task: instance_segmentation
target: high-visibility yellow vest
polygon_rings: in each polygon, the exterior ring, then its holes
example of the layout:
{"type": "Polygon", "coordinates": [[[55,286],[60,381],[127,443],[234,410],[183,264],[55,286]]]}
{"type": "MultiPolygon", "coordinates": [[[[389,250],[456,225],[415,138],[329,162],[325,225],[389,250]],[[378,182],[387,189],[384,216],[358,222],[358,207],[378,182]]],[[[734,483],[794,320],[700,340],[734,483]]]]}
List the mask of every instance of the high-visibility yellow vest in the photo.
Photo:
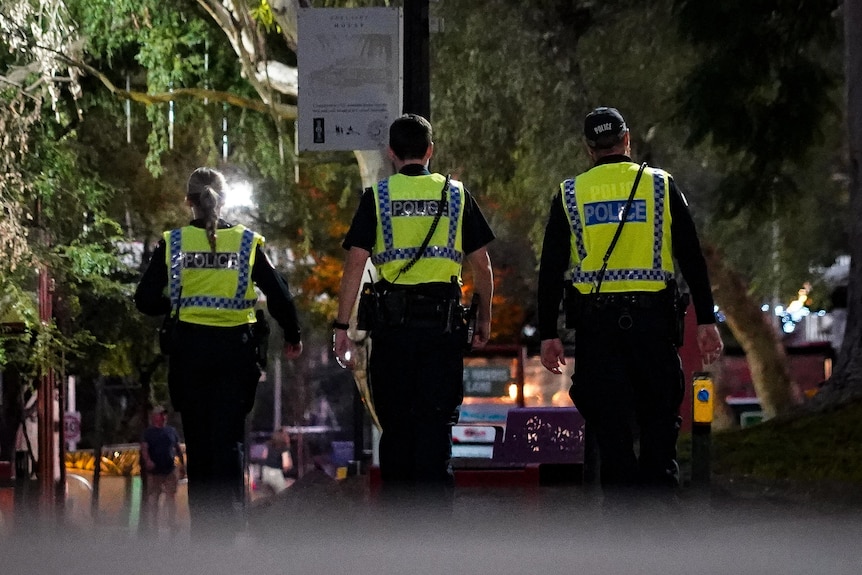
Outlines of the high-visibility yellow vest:
{"type": "Polygon", "coordinates": [[[463,258],[462,237],[463,186],[460,181],[451,180],[445,199],[441,204],[441,192],[446,178],[439,174],[412,176],[397,174],[379,182],[375,188],[375,200],[378,217],[377,237],[371,260],[376,267],[380,278],[395,283],[409,285],[433,282],[449,282],[454,275],[460,283],[463,258]],[[419,251],[439,209],[443,210],[437,226],[422,256],[409,271],[398,274],[419,251]]]}
{"type": "Polygon", "coordinates": [[[251,276],[257,247],[263,245],[264,238],[241,225],[217,230],[216,253],[212,252],[205,229],[189,226],[164,232],[169,276],[168,291],[174,309],[179,303],[179,319],[184,322],[210,326],[231,327],[255,322],[255,306],[257,298],[251,276]]]}
{"type": "MultiPolygon", "coordinates": [[[[661,169],[647,167],[644,171],[617,244],[609,259],[601,284],[601,293],[640,291],[653,292],[663,290],[674,275],[670,230],[671,222],[669,199],[669,175],[661,169]]],[[[572,283],[578,291],[585,294],[594,291],[605,255],[618,226],[639,166],[629,161],[596,166],[574,179],[566,180],[560,184],[562,202],[570,224],[571,238],[572,283]]]]}

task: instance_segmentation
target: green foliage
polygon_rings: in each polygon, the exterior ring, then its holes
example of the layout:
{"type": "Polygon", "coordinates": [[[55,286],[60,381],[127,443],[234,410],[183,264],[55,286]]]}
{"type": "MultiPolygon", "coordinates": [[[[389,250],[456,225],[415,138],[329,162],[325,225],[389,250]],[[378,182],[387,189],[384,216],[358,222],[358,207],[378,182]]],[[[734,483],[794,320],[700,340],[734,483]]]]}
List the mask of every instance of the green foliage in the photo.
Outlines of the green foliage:
{"type": "Polygon", "coordinates": [[[576,47],[590,17],[585,3],[543,2],[538,5],[499,1],[487,3],[481,12],[468,3],[442,1],[434,6],[435,14],[445,22],[445,33],[432,35],[432,119],[435,129],[435,157],[432,162],[435,170],[454,173],[479,200],[498,238],[490,247],[492,260],[507,280],[499,286],[498,295],[526,307],[528,317],[534,301],[536,259],[551,199],[564,178],[586,167],[585,157],[580,151],[580,120],[589,109],[578,65],[576,47]],[[493,13],[493,25],[489,25],[488,14],[493,13]]]}
{"type": "Polygon", "coordinates": [[[82,244],[77,241],[70,245],[62,248],[62,255],[67,261],[70,274],[76,281],[83,282],[87,279],[94,279],[99,280],[107,276],[114,271],[117,265],[117,257],[115,253],[106,252],[104,246],[82,244]]]}
{"type": "MultiPolygon", "coordinates": [[[[269,248],[282,254],[289,247],[296,258],[328,251],[340,253],[339,238],[333,236],[329,219],[319,217],[322,205],[332,206],[360,187],[354,156],[348,153],[319,157],[296,169],[292,122],[279,121],[267,115],[198,100],[182,100],[170,105],[130,105],[131,143],[120,139],[126,124],[118,105],[94,83],[85,97],[87,116],[78,134],[82,144],[101,158],[99,173],[118,190],[108,205],[109,213],[125,218],[127,232],[144,239],[147,247],[164,230],[181,224],[188,217],[181,204],[187,175],[198,165],[213,165],[225,171],[230,183],[251,184],[258,206],[244,214],[245,220],[267,237],[269,248]],[[228,158],[222,158],[223,136],[229,140],[228,158]],[[115,124],[117,129],[105,131],[105,124],[115,124]]],[[[257,95],[240,74],[240,62],[214,21],[192,1],[165,4],[148,0],[134,3],[123,0],[116,2],[74,2],[93,62],[105,71],[119,87],[124,85],[128,73],[132,89],[154,93],[182,87],[210,88],[257,99],[257,95]]],[[[290,65],[296,57],[286,49],[278,31],[268,28],[266,52],[290,65]]],[[[255,1],[246,3],[251,15],[266,27],[272,18],[271,5],[255,1]]],[[[292,286],[296,289],[313,272],[302,265],[290,270],[292,286]]],[[[352,204],[342,208],[338,220],[348,219],[352,204]]],[[[283,266],[287,259],[277,258],[283,266]]]]}
{"type": "Polygon", "coordinates": [[[276,32],[281,32],[281,28],[276,24],[272,9],[268,1],[266,0],[260,0],[259,4],[251,7],[250,14],[254,20],[260,23],[266,31],[267,33],[276,32]]]}
{"type": "Polygon", "coordinates": [[[692,129],[688,141],[690,145],[709,140],[716,147],[737,158],[737,165],[718,187],[725,202],[719,214],[730,218],[743,209],[752,209],[758,215],[769,217],[768,207],[777,195],[774,183],[778,182],[784,194],[800,192],[786,172],[788,164],[802,161],[812,143],[822,141],[823,117],[841,115],[830,94],[840,79],[840,60],[835,57],[839,24],[833,16],[839,2],[773,0],[716,2],[701,0],[675,0],[678,29],[698,51],[699,60],[678,89],[679,112],[692,129]]]}
{"type": "MultiPolygon", "coordinates": [[[[194,0],[166,3],[155,0],[146,0],[142,2],[93,0],[71,0],[72,9],[81,25],[81,33],[92,56],[93,65],[105,69],[113,82],[123,88],[128,76],[132,89],[152,94],[168,92],[173,89],[192,87],[228,91],[246,97],[254,93],[239,73],[240,65],[229,43],[225,42],[222,32],[194,0]]],[[[148,151],[145,164],[155,178],[163,175],[165,155],[171,151],[171,131],[184,122],[209,121],[214,125],[224,110],[220,106],[189,100],[174,103],[146,106],[143,111],[146,117],[148,151]],[[168,119],[174,113],[173,127],[168,119]]],[[[193,144],[195,150],[214,159],[217,144],[212,137],[193,144]]]]}
{"type": "MultiPolygon", "coordinates": [[[[694,49],[696,63],[675,90],[680,119],[688,126],[687,146],[708,149],[714,175],[704,185],[714,196],[707,203],[713,218],[701,218],[706,237],[721,248],[737,270],[750,280],[750,291],[766,299],[789,300],[804,283],[812,280],[812,267],[827,266],[848,246],[848,198],[846,184],[837,174],[842,170],[841,54],[838,35],[840,24],[834,17],[835,2],[789,2],[782,0],[710,3],[699,0],[675,0],[674,5],[677,28],[694,49]],[[716,21],[728,23],[717,28],[716,21]],[[763,249],[751,250],[753,244],[763,249]]],[[[815,299],[824,302],[825,290],[814,290],[815,299]]]]}
{"type": "MultiPolygon", "coordinates": [[[[98,134],[95,139],[105,140],[116,120],[111,114],[95,114],[91,117],[84,112],[93,110],[93,100],[88,100],[89,90],[77,99],[60,90],[55,101],[32,98],[24,99],[30,115],[38,121],[13,124],[22,153],[13,157],[17,178],[14,186],[3,185],[1,192],[15,209],[6,212],[29,232],[25,236],[33,267],[7,267],[2,273],[3,317],[22,325],[24,334],[3,337],[0,342],[3,364],[12,365],[27,381],[51,372],[84,374],[96,372],[100,365],[110,373],[130,373],[129,354],[118,360],[114,352],[142,339],[132,320],[129,283],[133,276],[120,258],[123,230],[107,211],[118,190],[100,177],[106,158],[94,152],[82,136],[89,133],[98,134]],[[48,299],[52,302],[53,321],[40,322],[36,301],[36,269],[50,276],[48,299]]],[[[12,115],[0,114],[7,123],[23,110],[11,107],[2,109],[12,115]]],[[[4,103],[11,102],[15,106],[15,92],[4,103]]],[[[38,38],[24,38],[35,43],[38,38]]]]}
{"type": "Polygon", "coordinates": [[[492,224],[501,239],[530,237],[534,252],[538,252],[549,203],[560,181],[589,167],[581,142],[582,117],[596,105],[613,105],[622,111],[632,132],[634,158],[669,170],[688,199],[704,239],[723,248],[725,255],[751,282],[752,291],[766,297],[789,298],[812,276],[811,267],[830,263],[847,240],[846,183],[832,175],[841,170],[840,73],[842,58],[829,3],[804,2],[805,22],[795,13],[796,2],[717,3],[667,0],[649,3],[619,1],[602,3],[545,1],[526,5],[493,1],[494,26],[469,4],[443,1],[433,8],[445,22],[446,34],[432,35],[432,87],[437,169],[459,171],[469,189],[483,198],[493,198],[492,224]]]}
{"type": "Polygon", "coordinates": [[[207,44],[215,46],[218,36],[214,34],[212,24],[201,12],[195,0],[179,0],[167,4],[158,0],[68,0],[69,9],[78,23],[81,36],[86,40],[90,53],[98,60],[105,57],[105,64],[111,69],[133,71],[131,59],[147,72],[147,87],[154,91],[165,91],[173,86],[180,86],[188,76],[201,77],[205,76],[204,49],[207,44]]]}
{"type": "Polygon", "coordinates": [[[620,108],[631,125],[637,154],[654,163],[672,162],[681,149],[676,136],[670,105],[676,83],[690,61],[672,34],[654,34],[654,30],[667,27],[668,1],[648,5],[626,1],[607,3],[545,1],[525,5],[504,1],[494,2],[494,26],[489,28],[486,15],[463,3],[441,1],[435,11],[446,20],[446,34],[433,37],[433,93],[438,162],[462,171],[469,187],[480,195],[489,194],[505,206],[516,209],[521,219],[526,218],[534,249],[538,251],[551,197],[557,192],[559,182],[588,168],[588,159],[582,144],[582,119],[594,106],[611,105],[620,108]],[[500,49],[504,46],[517,46],[517,50],[500,49]],[[626,54],[618,52],[624,42],[626,54]]]}
{"type": "Polygon", "coordinates": [[[493,2],[486,8],[494,14],[492,27],[486,14],[467,3],[441,1],[434,12],[445,20],[445,34],[432,35],[432,105],[436,147],[435,169],[458,173],[472,192],[479,196],[499,239],[490,246],[495,263],[517,262],[517,268],[501,288],[506,293],[515,286],[512,297],[531,306],[535,298],[535,267],[550,203],[561,181],[589,168],[582,140],[583,117],[597,105],[620,107],[631,126],[637,156],[656,165],[666,165],[675,173],[682,148],[671,105],[676,83],[690,64],[689,53],[677,49],[679,42],[672,34],[655,34],[656,29],[667,29],[668,3],[612,2],[608,3],[545,1],[538,3],[493,2]]]}

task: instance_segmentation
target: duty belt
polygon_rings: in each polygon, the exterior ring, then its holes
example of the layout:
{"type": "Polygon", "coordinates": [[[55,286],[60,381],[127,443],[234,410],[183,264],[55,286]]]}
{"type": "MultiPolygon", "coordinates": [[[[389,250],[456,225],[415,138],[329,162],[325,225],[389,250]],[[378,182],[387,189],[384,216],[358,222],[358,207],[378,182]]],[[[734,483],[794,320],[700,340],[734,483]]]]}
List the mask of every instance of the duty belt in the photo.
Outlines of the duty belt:
{"type": "Polygon", "coordinates": [[[381,298],[380,320],[386,325],[393,326],[397,325],[417,327],[444,327],[453,309],[458,302],[452,299],[430,296],[402,291],[391,291],[383,294],[381,298]]]}
{"type": "Polygon", "coordinates": [[[659,292],[637,292],[613,293],[585,294],[584,301],[585,313],[606,311],[618,315],[617,320],[618,327],[623,330],[631,329],[635,321],[632,315],[633,311],[639,309],[671,309],[671,302],[667,291],[659,292]]]}
{"type": "Polygon", "coordinates": [[[670,305],[671,301],[668,293],[664,290],[657,292],[636,292],[614,293],[583,294],[584,303],[598,309],[605,308],[622,308],[627,307],[647,309],[670,305]]]}
{"type": "Polygon", "coordinates": [[[442,317],[446,313],[450,300],[445,298],[435,297],[401,291],[392,291],[384,294],[382,300],[383,305],[385,308],[390,301],[395,305],[389,307],[398,307],[400,302],[406,305],[406,309],[411,317],[418,318],[442,317]]]}

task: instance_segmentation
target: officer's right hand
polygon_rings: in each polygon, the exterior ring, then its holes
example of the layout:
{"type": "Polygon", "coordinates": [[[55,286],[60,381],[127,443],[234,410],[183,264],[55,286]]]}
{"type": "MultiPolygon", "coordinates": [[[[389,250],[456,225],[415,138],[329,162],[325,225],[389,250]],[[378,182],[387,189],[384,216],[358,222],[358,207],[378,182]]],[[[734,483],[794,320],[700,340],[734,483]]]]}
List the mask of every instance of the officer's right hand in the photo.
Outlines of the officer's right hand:
{"type": "Polygon", "coordinates": [[[565,353],[563,345],[559,338],[541,340],[541,363],[547,370],[555,374],[562,374],[560,367],[562,365],[566,365],[565,353]]]}
{"type": "Polygon", "coordinates": [[[479,320],[477,323],[475,332],[471,343],[473,348],[480,348],[485,346],[488,342],[490,338],[491,324],[490,320],[479,320]]]}
{"type": "Polygon", "coordinates": [[[333,337],[333,351],[340,366],[346,369],[352,369],[355,365],[355,355],[353,351],[351,342],[347,335],[347,331],[342,329],[335,329],[333,337]]]}

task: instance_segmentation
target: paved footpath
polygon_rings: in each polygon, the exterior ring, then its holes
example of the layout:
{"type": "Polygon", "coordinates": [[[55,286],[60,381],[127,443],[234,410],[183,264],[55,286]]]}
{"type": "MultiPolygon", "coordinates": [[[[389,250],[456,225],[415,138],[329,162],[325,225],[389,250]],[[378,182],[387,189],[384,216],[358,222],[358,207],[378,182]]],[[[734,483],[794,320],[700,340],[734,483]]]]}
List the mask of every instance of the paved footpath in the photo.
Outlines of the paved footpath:
{"type": "Polygon", "coordinates": [[[171,575],[271,574],[476,575],[540,574],[735,575],[859,575],[862,571],[862,508],[855,505],[819,505],[779,498],[763,492],[728,493],[723,490],[685,490],[675,506],[646,501],[637,508],[606,509],[596,489],[583,487],[547,487],[534,490],[469,488],[458,491],[451,508],[441,509],[407,504],[386,508],[369,491],[366,477],[351,478],[338,482],[322,474],[311,474],[278,497],[257,503],[249,511],[249,530],[237,539],[191,544],[187,528],[174,537],[143,538],[107,520],[85,529],[34,524],[24,531],[6,534],[0,541],[0,573],[12,575],[83,575],[115,573],[171,575]]]}

